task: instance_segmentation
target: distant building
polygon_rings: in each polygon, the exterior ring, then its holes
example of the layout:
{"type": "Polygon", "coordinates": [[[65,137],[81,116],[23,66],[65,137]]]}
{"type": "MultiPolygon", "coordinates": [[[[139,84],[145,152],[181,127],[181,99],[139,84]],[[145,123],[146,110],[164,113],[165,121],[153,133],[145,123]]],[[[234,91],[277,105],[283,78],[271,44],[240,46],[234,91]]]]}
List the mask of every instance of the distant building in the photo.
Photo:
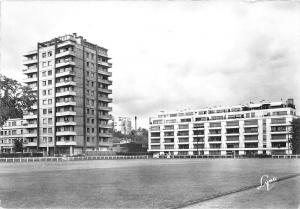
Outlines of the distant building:
{"type": "Polygon", "coordinates": [[[26,121],[22,119],[18,118],[14,119],[10,119],[6,121],[2,128],[0,128],[0,153],[10,153],[14,152],[14,144],[15,140],[19,140],[23,142],[24,146],[26,143],[26,141],[24,137],[25,131],[25,127],[26,121]]]}
{"type": "Polygon", "coordinates": [[[132,125],[131,120],[130,118],[122,117],[115,117],[113,122],[114,124],[114,128],[115,132],[121,132],[123,134],[128,134],[130,133],[132,129],[132,125]]]}
{"type": "Polygon", "coordinates": [[[163,154],[169,153],[175,155],[236,155],[275,154],[291,154],[289,141],[291,125],[291,121],[296,117],[296,109],[291,98],[285,102],[269,102],[251,103],[247,105],[228,106],[209,108],[205,108],[192,111],[162,112],[156,117],[150,117],[149,123],[148,151],[163,154]]]}

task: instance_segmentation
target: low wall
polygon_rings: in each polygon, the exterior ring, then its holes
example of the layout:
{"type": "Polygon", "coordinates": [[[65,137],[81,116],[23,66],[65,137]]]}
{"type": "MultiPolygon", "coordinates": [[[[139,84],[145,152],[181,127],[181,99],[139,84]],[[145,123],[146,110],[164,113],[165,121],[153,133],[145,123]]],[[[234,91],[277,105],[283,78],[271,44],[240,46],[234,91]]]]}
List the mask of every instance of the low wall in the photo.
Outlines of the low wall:
{"type": "Polygon", "coordinates": [[[300,158],[300,155],[272,155],[272,158],[284,158],[288,159],[295,158],[300,158]]]}
{"type": "Polygon", "coordinates": [[[72,161],[91,160],[108,160],[127,159],[148,159],[148,156],[146,155],[141,155],[137,156],[95,156],[75,157],[36,157],[16,158],[0,158],[0,163],[2,162],[6,163],[23,162],[53,162],[72,161]]]}

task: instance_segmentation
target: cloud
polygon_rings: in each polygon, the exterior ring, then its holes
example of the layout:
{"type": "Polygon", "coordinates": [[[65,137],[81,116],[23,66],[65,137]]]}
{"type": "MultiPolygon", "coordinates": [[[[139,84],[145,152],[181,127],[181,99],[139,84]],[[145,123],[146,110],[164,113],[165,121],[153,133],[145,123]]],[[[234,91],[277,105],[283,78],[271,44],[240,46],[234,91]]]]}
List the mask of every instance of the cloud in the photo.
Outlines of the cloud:
{"type": "Polygon", "coordinates": [[[112,58],[113,68],[113,115],[120,116],[138,117],[142,126],[147,126],[148,117],[155,115],[161,110],[173,110],[185,108],[198,108],[208,106],[233,105],[252,101],[285,99],[289,97],[295,97],[296,105],[300,103],[300,71],[299,67],[300,43],[300,5],[296,2],[258,2],[254,3],[240,2],[215,2],[207,1],[195,2],[96,2],[35,2],[12,2],[4,1],[2,5],[2,40],[1,44],[2,58],[1,69],[4,74],[21,79],[22,59],[22,54],[34,47],[37,41],[44,41],[57,36],[75,32],[85,37],[88,41],[97,43],[109,49],[109,54],[112,58]]]}

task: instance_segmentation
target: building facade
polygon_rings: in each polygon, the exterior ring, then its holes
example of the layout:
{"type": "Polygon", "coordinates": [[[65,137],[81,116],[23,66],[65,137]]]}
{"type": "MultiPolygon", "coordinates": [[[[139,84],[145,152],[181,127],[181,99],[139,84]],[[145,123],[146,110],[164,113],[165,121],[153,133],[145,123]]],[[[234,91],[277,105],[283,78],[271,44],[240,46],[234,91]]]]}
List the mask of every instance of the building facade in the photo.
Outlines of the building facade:
{"type": "Polygon", "coordinates": [[[26,131],[23,124],[27,122],[26,121],[20,118],[15,118],[17,119],[11,119],[7,120],[3,126],[0,130],[0,153],[10,153],[14,152],[14,146],[15,140],[19,140],[23,142],[24,146],[27,142],[26,139],[24,137],[25,131],[26,131]]]}
{"type": "Polygon", "coordinates": [[[114,117],[113,121],[114,127],[114,131],[119,132],[121,132],[123,134],[128,134],[130,133],[132,129],[132,125],[131,120],[130,118],[122,117],[114,117]]]}
{"type": "Polygon", "coordinates": [[[162,112],[156,117],[149,118],[149,124],[148,151],[155,153],[177,155],[232,155],[281,154],[291,154],[289,142],[291,122],[296,117],[296,110],[292,98],[284,102],[262,102],[254,104],[242,105],[227,107],[204,108],[194,111],[181,111],[166,113],[162,112]]]}
{"type": "Polygon", "coordinates": [[[108,125],[108,120],[111,119],[110,113],[112,109],[109,105],[113,100],[108,96],[113,93],[109,87],[113,84],[109,78],[113,75],[109,70],[112,66],[107,53],[108,50],[95,44],[89,42],[81,36],[80,37],[76,33],[54,38],[48,41],[37,43],[35,50],[29,52],[24,55],[25,59],[24,63],[25,67],[23,71],[26,76],[25,82],[35,93],[37,97],[36,104],[31,108],[34,109],[24,116],[27,122],[25,138],[28,140],[27,151],[41,151],[51,153],[64,154],[68,154],[72,155],[81,153],[87,150],[105,150],[107,146],[108,140],[111,136],[111,126],[108,125]]]}

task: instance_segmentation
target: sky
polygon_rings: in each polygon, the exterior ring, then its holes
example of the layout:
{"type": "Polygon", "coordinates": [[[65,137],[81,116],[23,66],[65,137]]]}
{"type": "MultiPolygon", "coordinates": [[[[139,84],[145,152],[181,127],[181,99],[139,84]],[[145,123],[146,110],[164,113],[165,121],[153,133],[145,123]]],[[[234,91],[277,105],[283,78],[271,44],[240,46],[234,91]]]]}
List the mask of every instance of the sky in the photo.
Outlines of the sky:
{"type": "Polygon", "coordinates": [[[194,109],[210,106],[246,104],[251,101],[256,102],[263,100],[270,101],[278,101],[293,97],[297,108],[300,102],[300,2],[292,1],[224,1],[112,1],[1,1],[1,73],[20,81],[24,78],[22,71],[23,54],[28,51],[33,50],[37,42],[46,41],[54,37],[76,32],[91,42],[107,48],[112,64],[113,116],[133,117],[138,116],[138,126],[148,128],[149,116],[155,116],[161,111],[175,111],[179,109],[194,109]]]}

